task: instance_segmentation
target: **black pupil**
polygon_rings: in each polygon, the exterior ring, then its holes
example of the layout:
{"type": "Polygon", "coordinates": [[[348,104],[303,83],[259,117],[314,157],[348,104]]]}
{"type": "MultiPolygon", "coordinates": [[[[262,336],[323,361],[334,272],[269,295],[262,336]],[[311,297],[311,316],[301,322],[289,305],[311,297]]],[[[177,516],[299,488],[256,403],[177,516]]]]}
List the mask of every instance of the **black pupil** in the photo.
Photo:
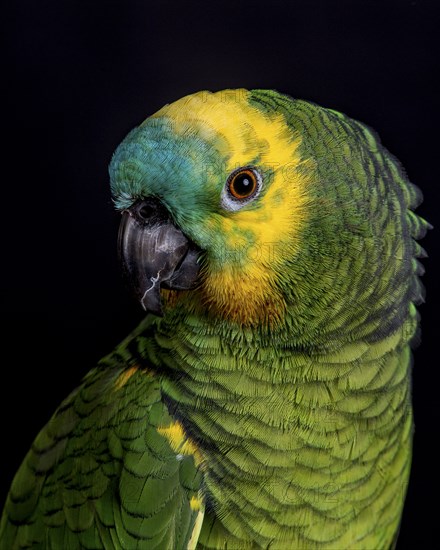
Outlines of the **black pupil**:
{"type": "Polygon", "coordinates": [[[250,176],[246,174],[241,174],[237,176],[234,180],[234,190],[236,194],[241,196],[245,196],[251,193],[253,189],[253,182],[250,176]]]}

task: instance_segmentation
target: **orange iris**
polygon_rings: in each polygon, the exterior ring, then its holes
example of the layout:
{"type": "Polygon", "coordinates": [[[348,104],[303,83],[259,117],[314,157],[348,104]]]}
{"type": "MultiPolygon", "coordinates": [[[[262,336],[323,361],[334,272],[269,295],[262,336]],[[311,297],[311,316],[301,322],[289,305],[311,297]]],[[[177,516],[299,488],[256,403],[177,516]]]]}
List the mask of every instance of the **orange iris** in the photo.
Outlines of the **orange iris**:
{"type": "Polygon", "coordinates": [[[228,182],[228,187],[231,195],[237,199],[246,199],[252,196],[255,192],[257,188],[257,178],[253,170],[248,168],[244,168],[239,170],[231,175],[228,182]]]}

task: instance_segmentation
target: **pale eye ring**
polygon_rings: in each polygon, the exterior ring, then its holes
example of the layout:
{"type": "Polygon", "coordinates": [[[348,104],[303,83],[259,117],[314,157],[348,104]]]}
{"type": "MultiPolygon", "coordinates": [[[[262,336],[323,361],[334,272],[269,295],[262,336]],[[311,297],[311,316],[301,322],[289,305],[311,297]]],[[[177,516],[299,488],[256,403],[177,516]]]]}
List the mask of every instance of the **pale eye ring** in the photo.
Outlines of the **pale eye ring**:
{"type": "Polygon", "coordinates": [[[222,193],[221,202],[222,206],[227,210],[237,210],[241,208],[257,197],[262,187],[262,178],[260,173],[255,167],[249,166],[245,166],[235,170],[229,175],[225,186],[222,193]]]}

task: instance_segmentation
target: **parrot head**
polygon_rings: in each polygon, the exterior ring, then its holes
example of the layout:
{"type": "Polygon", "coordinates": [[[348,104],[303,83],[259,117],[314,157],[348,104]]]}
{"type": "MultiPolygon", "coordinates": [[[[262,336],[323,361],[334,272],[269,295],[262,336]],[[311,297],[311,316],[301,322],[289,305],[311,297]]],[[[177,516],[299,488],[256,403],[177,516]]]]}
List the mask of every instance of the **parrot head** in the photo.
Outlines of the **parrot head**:
{"type": "MultiPolygon", "coordinates": [[[[244,326],[275,326],[291,324],[314,340],[334,318],[335,311],[358,306],[353,315],[363,309],[362,292],[377,278],[377,256],[390,253],[383,235],[378,236],[377,223],[382,220],[382,232],[389,215],[385,210],[391,203],[396,211],[398,189],[378,190],[361,174],[366,171],[364,149],[376,147],[376,137],[366,127],[350,128],[344,124],[340,114],[297,100],[303,109],[296,109],[294,100],[275,92],[239,90],[196,93],[165,106],[129,133],[114,153],[109,169],[112,192],[116,207],[122,211],[119,245],[123,265],[138,298],[145,309],[160,315],[183,296],[193,309],[244,326]],[[349,273],[352,280],[349,292],[346,282],[349,273]],[[376,252],[364,258],[370,248],[376,252]],[[303,111],[305,104],[308,110],[306,120],[303,111]]],[[[393,274],[401,278],[409,277],[410,253],[401,248],[393,252],[401,257],[393,274]]],[[[379,291],[368,300],[381,301],[379,291]]],[[[416,202],[416,191],[413,197],[407,197],[407,203],[416,202]]]]}
{"type": "Polygon", "coordinates": [[[299,140],[288,128],[281,113],[269,117],[247,101],[248,92],[243,89],[213,94],[204,91],[185,98],[163,108],[130,133],[114,154],[110,169],[112,188],[117,207],[124,211],[120,235],[120,246],[126,270],[133,274],[133,283],[145,308],[157,313],[161,311],[160,286],[173,289],[198,288],[204,303],[222,314],[244,323],[259,321],[262,315],[278,317],[284,308],[284,299],[278,287],[278,276],[286,260],[292,260],[299,245],[298,232],[306,214],[304,189],[306,182],[298,151],[299,140]]]}

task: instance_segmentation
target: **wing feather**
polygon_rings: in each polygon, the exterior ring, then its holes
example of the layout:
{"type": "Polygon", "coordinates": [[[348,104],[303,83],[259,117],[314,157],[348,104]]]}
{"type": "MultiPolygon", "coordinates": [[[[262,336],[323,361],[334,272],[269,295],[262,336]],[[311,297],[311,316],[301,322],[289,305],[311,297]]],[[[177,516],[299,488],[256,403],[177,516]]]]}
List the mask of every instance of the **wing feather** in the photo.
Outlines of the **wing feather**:
{"type": "Polygon", "coordinates": [[[168,440],[157,428],[174,422],[163,403],[158,379],[150,371],[119,361],[116,354],[105,360],[86,376],[81,386],[66,399],[46,426],[37,437],[13,481],[4,510],[0,528],[0,548],[8,549],[41,548],[97,549],[186,548],[200,512],[191,506],[191,500],[199,491],[201,479],[192,456],[176,454],[168,440]]]}

